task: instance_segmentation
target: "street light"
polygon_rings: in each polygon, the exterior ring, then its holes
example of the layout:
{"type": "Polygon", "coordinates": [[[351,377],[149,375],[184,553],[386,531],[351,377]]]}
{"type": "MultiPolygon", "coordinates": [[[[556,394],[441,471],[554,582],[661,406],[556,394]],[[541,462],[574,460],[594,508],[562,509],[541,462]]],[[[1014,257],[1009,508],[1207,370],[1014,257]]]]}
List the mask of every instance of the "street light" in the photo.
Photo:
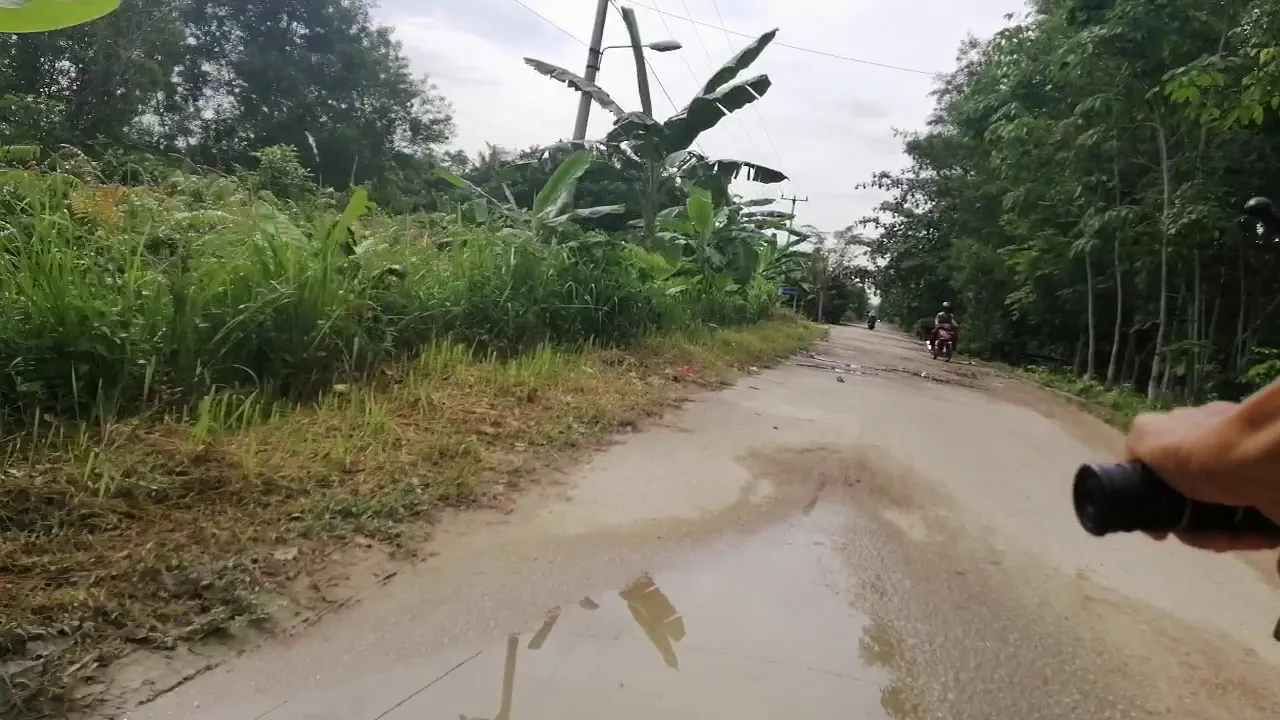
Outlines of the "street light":
{"type": "MultiPolygon", "coordinates": [[[[580,99],[575,125],[573,140],[578,141],[585,139],[587,124],[591,107],[591,98],[584,92],[580,99]]],[[[631,44],[600,47],[599,51],[592,48],[589,53],[588,65],[584,76],[589,82],[594,82],[603,59],[603,55],[606,50],[616,48],[632,48],[631,44]]],[[[664,53],[682,49],[682,44],[675,40],[667,39],[648,43],[643,47],[655,52],[664,53]]],[[[602,35],[603,29],[603,16],[597,17],[598,29],[602,35]]],[[[642,94],[647,96],[647,82],[642,90],[642,94]]],[[[593,42],[599,45],[599,37],[593,37],[593,42]]],[[[641,68],[637,67],[638,77],[641,72],[641,68]]],[[[606,3],[602,2],[600,6],[604,7],[606,3]]]]}
{"type": "MultiPolygon", "coordinates": [[[[670,52],[682,49],[682,44],[675,40],[662,40],[646,44],[645,47],[650,50],[661,53],[670,52]]],[[[631,44],[621,45],[607,46],[601,49],[602,55],[605,50],[619,48],[631,48],[631,44]]]]}

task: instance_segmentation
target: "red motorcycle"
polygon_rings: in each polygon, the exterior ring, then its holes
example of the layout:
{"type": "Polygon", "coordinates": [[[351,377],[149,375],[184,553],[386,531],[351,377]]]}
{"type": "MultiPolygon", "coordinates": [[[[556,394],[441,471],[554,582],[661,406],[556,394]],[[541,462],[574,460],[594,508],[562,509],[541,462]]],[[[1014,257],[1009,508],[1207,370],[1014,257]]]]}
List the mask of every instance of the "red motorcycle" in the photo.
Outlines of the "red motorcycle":
{"type": "Polygon", "coordinates": [[[936,328],[934,340],[930,347],[932,358],[935,360],[941,356],[947,362],[951,361],[954,351],[954,342],[955,332],[953,327],[948,325],[941,325],[936,328]]]}

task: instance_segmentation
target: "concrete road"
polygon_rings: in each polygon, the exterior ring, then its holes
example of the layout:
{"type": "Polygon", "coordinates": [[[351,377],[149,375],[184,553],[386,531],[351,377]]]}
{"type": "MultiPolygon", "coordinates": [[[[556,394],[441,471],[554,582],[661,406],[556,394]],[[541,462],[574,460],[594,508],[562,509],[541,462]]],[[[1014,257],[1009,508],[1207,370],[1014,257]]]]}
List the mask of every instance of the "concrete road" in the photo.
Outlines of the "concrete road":
{"type": "Polygon", "coordinates": [[[128,713],[128,717],[248,720],[407,720],[659,718],[923,718],[991,720],[1157,718],[1245,720],[1280,717],[1280,644],[1270,638],[1280,607],[1273,557],[1221,557],[1138,537],[1092,539],[1079,530],[1070,507],[1069,482],[1076,463],[1115,452],[1117,434],[1049,393],[1021,385],[977,364],[931,362],[920,342],[887,331],[841,326],[814,353],[698,400],[656,426],[627,437],[575,470],[530,492],[512,514],[464,514],[446,521],[432,556],[300,634],[256,648],[128,713]]]}

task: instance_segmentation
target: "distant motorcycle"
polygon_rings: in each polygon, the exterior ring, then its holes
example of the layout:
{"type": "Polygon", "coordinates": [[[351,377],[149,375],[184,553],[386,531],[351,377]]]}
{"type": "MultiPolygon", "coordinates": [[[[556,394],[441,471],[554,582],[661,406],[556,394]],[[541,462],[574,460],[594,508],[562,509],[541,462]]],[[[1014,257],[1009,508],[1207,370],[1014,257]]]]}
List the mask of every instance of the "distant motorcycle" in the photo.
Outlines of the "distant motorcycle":
{"type": "Polygon", "coordinates": [[[945,326],[940,326],[937,330],[937,335],[935,340],[931,346],[931,354],[933,359],[937,359],[941,356],[945,361],[950,362],[954,352],[954,332],[952,328],[945,326]]]}
{"type": "Polygon", "coordinates": [[[877,323],[877,319],[874,315],[867,318],[867,326],[869,330],[874,330],[877,323]]]}

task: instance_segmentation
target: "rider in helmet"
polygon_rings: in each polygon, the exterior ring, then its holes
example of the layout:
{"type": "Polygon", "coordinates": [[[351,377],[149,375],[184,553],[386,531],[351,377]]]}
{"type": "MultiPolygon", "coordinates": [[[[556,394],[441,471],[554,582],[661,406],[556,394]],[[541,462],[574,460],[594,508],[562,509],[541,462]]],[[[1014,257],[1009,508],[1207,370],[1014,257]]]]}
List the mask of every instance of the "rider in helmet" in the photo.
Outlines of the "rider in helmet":
{"type": "Polygon", "coordinates": [[[935,315],[934,322],[934,326],[930,336],[929,345],[931,352],[935,341],[939,327],[946,327],[950,329],[957,344],[958,344],[958,326],[951,311],[951,304],[948,300],[942,303],[942,310],[935,315]]]}

